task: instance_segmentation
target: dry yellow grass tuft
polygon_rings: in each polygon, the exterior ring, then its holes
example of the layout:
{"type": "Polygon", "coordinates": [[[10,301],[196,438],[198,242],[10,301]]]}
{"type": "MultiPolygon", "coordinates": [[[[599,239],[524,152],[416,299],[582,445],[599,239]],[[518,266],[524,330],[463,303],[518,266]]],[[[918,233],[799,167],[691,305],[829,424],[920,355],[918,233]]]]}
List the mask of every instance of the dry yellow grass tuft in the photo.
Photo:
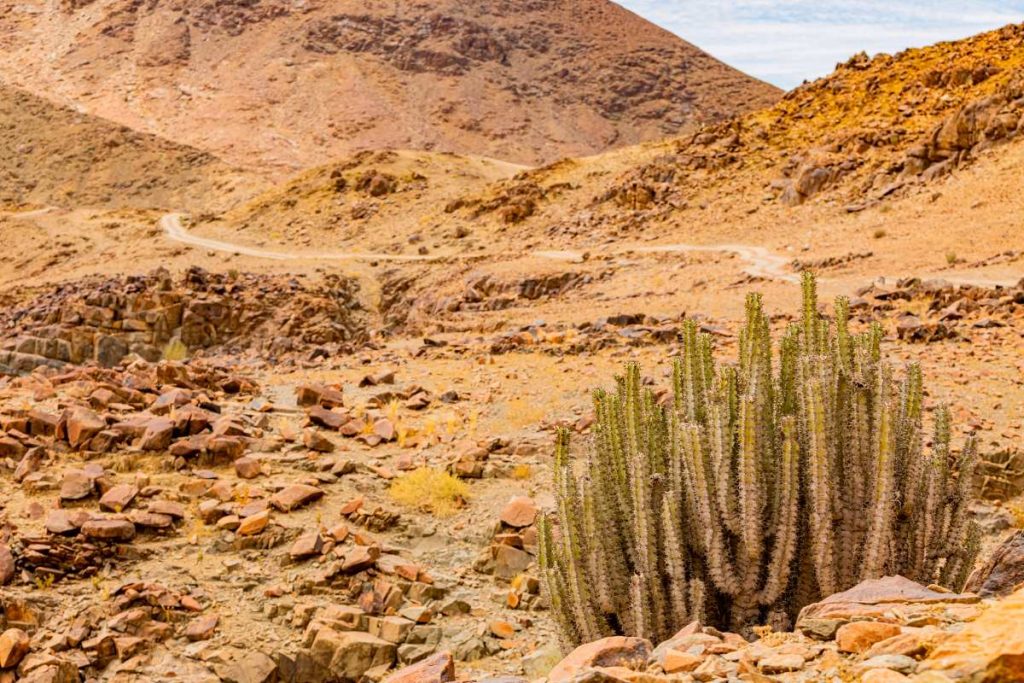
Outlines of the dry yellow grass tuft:
{"type": "Polygon", "coordinates": [[[423,510],[439,516],[450,516],[465,505],[469,497],[469,487],[465,482],[444,471],[427,467],[423,467],[394,479],[390,489],[390,496],[401,504],[423,510]]]}
{"type": "Polygon", "coordinates": [[[179,339],[175,338],[168,342],[162,350],[162,359],[168,361],[173,361],[177,362],[184,361],[188,356],[188,347],[179,339]]]}

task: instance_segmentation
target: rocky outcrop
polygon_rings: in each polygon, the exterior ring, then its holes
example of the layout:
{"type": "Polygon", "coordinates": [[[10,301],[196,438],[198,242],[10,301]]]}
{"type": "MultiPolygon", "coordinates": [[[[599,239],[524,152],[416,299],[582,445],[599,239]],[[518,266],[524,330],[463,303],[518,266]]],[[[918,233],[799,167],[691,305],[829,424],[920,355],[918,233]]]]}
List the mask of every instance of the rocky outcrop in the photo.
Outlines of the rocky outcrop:
{"type": "Polygon", "coordinates": [[[165,269],[146,275],[112,279],[90,278],[58,286],[24,306],[7,312],[0,318],[0,373],[19,374],[41,365],[56,367],[93,363],[110,369],[130,355],[151,361],[217,348],[255,351],[272,357],[309,345],[332,345],[335,351],[349,349],[367,339],[368,333],[355,281],[333,276],[317,287],[303,286],[296,279],[244,274],[214,274],[192,267],[176,281],[165,269]]]}
{"type": "Polygon", "coordinates": [[[977,567],[968,579],[966,589],[986,597],[1007,595],[1024,586],[1024,531],[1018,530],[1006,539],[986,560],[981,566],[977,567]]]}

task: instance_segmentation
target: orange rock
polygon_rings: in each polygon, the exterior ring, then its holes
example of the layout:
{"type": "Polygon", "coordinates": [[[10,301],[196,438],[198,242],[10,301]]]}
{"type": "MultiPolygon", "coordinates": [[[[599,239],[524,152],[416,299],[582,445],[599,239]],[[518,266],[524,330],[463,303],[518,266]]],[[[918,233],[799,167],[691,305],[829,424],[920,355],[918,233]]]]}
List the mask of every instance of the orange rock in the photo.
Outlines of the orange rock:
{"type": "Polygon", "coordinates": [[[240,536],[254,535],[262,531],[268,525],[270,518],[270,510],[263,510],[241,520],[236,532],[240,536]]]}
{"type": "Polygon", "coordinates": [[[532,525],[536,519],[537,511],[536,505],[532,499],[527,497],[514,497],[509,501],[500,514],[500,520],[507,525],[516,528],[523,528],[532,525]]]}
{"type": "Polygon", "coordinates": [[[253,479],[261,474],[261,465],[257,459],[249,456],[244,456],[234,461],[236,473],[240,478],[247,479],[253,479]]]}
{"type": "Polygon", "coordinates": [[[836,634],[836,642],[840,651],[852,653],[863,653],[877,643],[900,635],[901,631],[900,627],[894,624],[868,621],[860,621],[846,624],[839,628],[836,634]]]}
{"type": "Polygon", "coordinates": [[[662,665],[665,672],[670,674],[684,672],[690,672],[696,669],[703,661],[703,657],[686,652],[682,652],[674,649],[669,649],[664,656],[664,660],[662,665]]]}
{"type": "Polygon", "coordinates": [[[30,649],[30,638],[26,632],[17,628],[11,628],[0,634],[0,668],[12,668],[18,665],[30,649]]]}
{"type": "Polygon", "coordinates": [[[494,620],[489,623],[489,630],[495,637],[503,639],[510,639],[514,637],[516,633],[516,629],[514,625],[506,621],[500,620],[494,620]]]}
{"type": "Polygon", "coordinates": [[[919,665],[918,672],[937,672],[958,680],[999,681],[1024,681],[1024,588],[984,611],[977,620],[966,625],[963,630],[950,636],[931,652],[930,656],[919,665]]]}
{"type": "Polygon", "coordinates": [[[440,652],[425,659],[413,665],[404,668],[388,676],[383,683],[449,683],[455,680],[454,660],[449,652],[440,652]]]}

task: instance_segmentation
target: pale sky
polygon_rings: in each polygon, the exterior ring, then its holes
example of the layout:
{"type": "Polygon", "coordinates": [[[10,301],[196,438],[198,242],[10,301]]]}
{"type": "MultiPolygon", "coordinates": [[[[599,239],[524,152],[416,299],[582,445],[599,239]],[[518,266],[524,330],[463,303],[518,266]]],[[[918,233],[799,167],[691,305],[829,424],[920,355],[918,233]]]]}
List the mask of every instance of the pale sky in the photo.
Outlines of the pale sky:
{"type": "Polygon", "coordinates": [[[615,0],[620,4],[669,30],[738,69],[787,89],[831,72],[837,63],[860,51],[893,53],[908,47],[918,47],[945,40],[953,40],[1012,23],[1024,22],[1024,0],[752,0],[731,2],[726,0],[615,0]]]}

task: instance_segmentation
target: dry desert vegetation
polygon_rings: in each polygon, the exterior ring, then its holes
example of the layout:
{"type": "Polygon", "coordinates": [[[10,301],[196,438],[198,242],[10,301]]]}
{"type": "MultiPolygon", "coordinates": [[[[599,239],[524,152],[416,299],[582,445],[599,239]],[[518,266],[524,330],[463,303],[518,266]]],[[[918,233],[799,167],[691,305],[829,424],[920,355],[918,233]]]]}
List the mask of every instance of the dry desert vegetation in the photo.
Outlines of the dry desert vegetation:
{"type": "Polygon", "coordinates": [[[829,75],[782,94],[606,0],[452,2],[23,0],[0,11],[0,682],[487,683],[1024,682],[1024,24],[892,55],[854,55],[829,75]]]}

